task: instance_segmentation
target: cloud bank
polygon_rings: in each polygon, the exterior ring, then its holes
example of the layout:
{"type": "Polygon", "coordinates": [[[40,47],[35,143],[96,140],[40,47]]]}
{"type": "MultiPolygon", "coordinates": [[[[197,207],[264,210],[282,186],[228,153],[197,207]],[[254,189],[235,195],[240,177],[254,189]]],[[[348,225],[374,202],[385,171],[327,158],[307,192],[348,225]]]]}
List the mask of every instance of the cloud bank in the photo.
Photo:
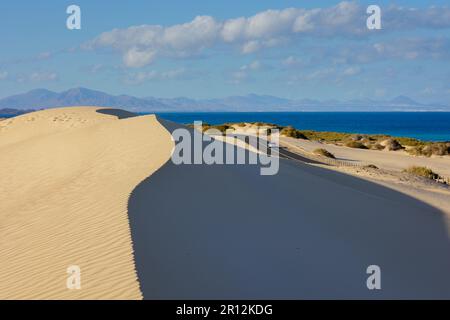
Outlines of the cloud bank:
{"type": "MultiPolygon", "coordinates": [[[[333,37],[359,37],[368,36],[376,33],[367,30],[365,22],[367,18],[366,7],[356,2],[344,1],[334,6],[314,9],[294,8],[289,8],[281,10],[268,10],[260,12],[250,17],[241,17],[220,21],[211,16],[198,16],[189,22],[170,26],[152,25],[131,26],[125,29],[115,29],[101,34],[83,46],[92,49],[111,48],[121,53],[124,65],[128,67],[139,68],[150,64],[160,57],[187,57],[197,55],[208,49],[227,47],[237,48],[242,54],[250,54],[269,47],[274,47],[294,41],[306,36],[333,37]]],[[[384,33],[401,30],[423,29],[443,29],[450,28],[450,7],[431,7],[421,10],[397,6],[382,8],[384,33]]]]}

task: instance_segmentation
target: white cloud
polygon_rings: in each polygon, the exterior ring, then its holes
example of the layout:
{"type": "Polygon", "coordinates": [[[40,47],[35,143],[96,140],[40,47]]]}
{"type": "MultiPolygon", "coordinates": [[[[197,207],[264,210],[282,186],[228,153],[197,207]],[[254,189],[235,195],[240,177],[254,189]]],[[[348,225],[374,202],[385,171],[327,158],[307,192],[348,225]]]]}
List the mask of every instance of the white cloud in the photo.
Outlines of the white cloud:
{"type": "Polygon", "coordinates": [[[207,16],[197,16],[193,21],[184,24],[171,26],[165,29],[161,39],[164,45],[172,49],[184,51],[198,50],[209,46],[216,40],[218,32],[220,31],[221,25],[213,17],[207,16]]]}
{"type": "MultiPolygon", "coordinates": [[[[260,12],[250,17],[239,17],[223,21],[219,21],[212,16],[198,16],[190,22],[165,27],[158,25],[148,25],[134,26],[124,29],[116,29],[103,33],[85,45],[86,48],[112,48],[118,50],[123,56],[124,64],[129,67],[140,67],[150,64],[158,57],[187,57],[198,54],[204,50],[226,45],[238,48],[244,54],[250,54],[268,47],[278,46],[303,36],[348,37],[376,35],[380,33],[367,31],[365,20],[367,16],[364,6],[356,2],[343,1],[337,5],[325,8],[308,9],[300,8],[289,8],[281,10],[268,10],[260,12]]],[[[410,30],[420,28],[450,28],[450,7],[431,7],[419,10],[396,6],[391,6],[386,8],[382,8],[384,33],[395,30],[410,30]]],[[[413,52],[410,57],[414,58],[413,52]]]]}
{"type": "Polygon", "coordinates": [[[156,54],[154,51],[146,50],[139,50],[138,48],[134,47],[125,52],[123,57],[123,61],[126,66],[129,67],[142,67],[149,64],[150,63],[154,60],[156,54]]]}
{"type": "Polygon", "coordinates": [[[242,45],[241,52],[244,54],[248,54],[253,53],[257,51],[261,48],[261,46],[260,42],[256,40],[252,40],[247,42],[242,45]]]}

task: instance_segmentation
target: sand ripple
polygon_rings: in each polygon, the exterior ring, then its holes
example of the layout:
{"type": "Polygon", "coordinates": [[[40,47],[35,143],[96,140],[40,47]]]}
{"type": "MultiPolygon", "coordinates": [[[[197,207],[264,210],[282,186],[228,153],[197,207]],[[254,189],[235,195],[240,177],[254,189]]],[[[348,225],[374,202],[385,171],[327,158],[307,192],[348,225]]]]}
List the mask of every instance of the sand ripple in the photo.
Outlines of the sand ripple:
{"type": "Polygon", "coordinates": [[[78,107],[46,110],[3,121],[0,133],[0,299],[142,299],[135,271],[127,211],[128,197],[136,185],[163,165],[169,158],[173,144],[168,133],[158,122],[154,116],[145,116],[119,120],[115,117],[94,112],[99,108],[78,107]],[[66,270],[69,265],[78,265],[81,269],[81,290],[67,290],[66,285],[66,270]]]}

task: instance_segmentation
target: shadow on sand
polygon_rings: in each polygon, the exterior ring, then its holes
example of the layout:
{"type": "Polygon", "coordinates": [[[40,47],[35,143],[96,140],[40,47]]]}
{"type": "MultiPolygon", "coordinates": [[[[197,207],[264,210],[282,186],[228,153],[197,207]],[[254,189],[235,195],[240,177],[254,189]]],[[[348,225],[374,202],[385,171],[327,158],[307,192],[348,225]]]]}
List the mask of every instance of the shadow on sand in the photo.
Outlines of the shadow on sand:
{"type": "Polygon", "coordinates": [[[124,110],[112,108],[107,108],[109,109],[99,109],[95,111],[98,113],[115,116],[121,119],[129,118],[138,116],[139,115],[125,110],[124,110]]]}
{"type": "MultiPolygon", "coordinates": [[[[170,160],[158,171],[137,186],[129,199],[129,213],[136,265],[140,285],[145,299],[284,299],[347,298],[370,299],[450,298],[450,244],[444,215],[426,204],[396,191],[351,176],[281,158],[279,174],[272,176],[260,176],[259,165],[174,165],[170,160]],[[368,265],[378,265],[381,269],[381,290],[367,290],[368,265]]],[[[169,132],[181,126],[159,119],[169,132]]]]}

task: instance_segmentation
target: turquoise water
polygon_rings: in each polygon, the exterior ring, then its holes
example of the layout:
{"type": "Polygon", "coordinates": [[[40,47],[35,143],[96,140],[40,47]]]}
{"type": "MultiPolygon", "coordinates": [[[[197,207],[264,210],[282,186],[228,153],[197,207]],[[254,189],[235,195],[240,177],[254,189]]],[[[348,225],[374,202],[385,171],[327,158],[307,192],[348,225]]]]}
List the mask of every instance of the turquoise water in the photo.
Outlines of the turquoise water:
{"type": "Polygon", "coordinates": [[[240,113],[217,113],[159,113],[158,115],[165,119],[184,124],[199,120],[212,124],[220,124],[228,122],[267,122],[285,126],[290,125],[298,129],[305,129],[321,131],[330,131],[369,134],[388,134],[394,136],[415,138],[426,141],[450,141],[450,112],[345,112],[274,112],[248,113],[244,112],[240,113]]]}

